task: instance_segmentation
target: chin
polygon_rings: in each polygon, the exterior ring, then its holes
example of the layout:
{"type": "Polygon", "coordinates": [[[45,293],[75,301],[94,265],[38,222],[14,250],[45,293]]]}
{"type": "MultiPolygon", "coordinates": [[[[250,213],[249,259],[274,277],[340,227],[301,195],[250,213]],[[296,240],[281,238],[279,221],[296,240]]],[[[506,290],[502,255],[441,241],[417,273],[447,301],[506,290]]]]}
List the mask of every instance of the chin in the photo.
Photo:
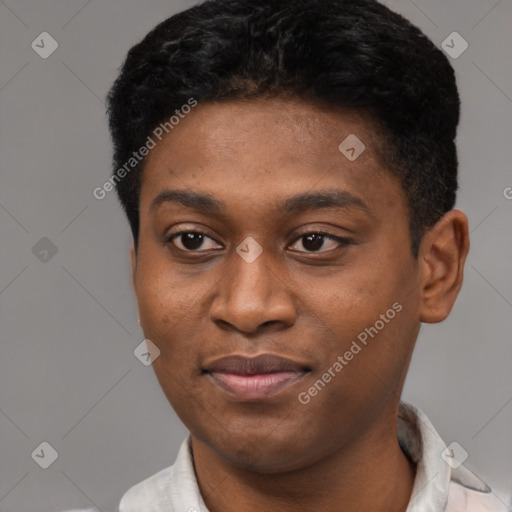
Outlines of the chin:
{"type": "Polygon", "coordinates": [[[287,438],[278,438],[274,432],[266,435],[261,435],[262,429],[253,436],[249,436],[247,430],[239,437],[231,433],[226,437],[219,440],[209,439],[203,440],[210,448],[231,465],[247,471],[263,474],[271,474],[282,473],[301,469],[314,462],[306,459],[306,453],[311,453],[303,443],[298,442],[297,435],[292,435],[287,438]]]}

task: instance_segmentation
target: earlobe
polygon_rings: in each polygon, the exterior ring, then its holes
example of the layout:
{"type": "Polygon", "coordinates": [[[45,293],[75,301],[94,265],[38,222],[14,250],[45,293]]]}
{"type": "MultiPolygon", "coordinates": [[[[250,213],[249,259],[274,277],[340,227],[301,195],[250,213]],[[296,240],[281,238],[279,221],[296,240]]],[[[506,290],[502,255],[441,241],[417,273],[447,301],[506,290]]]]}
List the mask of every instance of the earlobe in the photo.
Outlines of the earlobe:
{"type": "Polygon", "coordinates": [[[419,257],[421,262],[422,268],[420,287],[421,291],[420,320],[427,323],[435,323],[443,321],[450,313],[463,282],[464,266],[469,249],[469,242],[468,221],[466,215],[459,210],[452,210],[444,215],[425,235],[421,244],[419,257]]]}

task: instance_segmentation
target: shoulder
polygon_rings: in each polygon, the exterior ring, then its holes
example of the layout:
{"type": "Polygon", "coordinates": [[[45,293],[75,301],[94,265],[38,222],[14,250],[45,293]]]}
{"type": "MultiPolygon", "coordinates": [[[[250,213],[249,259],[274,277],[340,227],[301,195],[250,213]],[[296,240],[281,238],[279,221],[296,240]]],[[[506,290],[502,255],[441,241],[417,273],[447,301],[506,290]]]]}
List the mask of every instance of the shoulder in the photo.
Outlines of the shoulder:
{"type": "Polygon", "coordinates": [[[119,506],[119,512],[141,512],[147,510],[150,506],[152,512],[160,512],[160,510],[168,512],[172,512],[173,510],[170,500],[167,496],[166,488],[172,479],[172,475],[174,470],[174,466],[169,466],[133,486],[122,496],[119,506]]]}
{"type": "Polygon", "coordinates": [[[99,510],[95,508],[89,508],[85,509],[81,508],[82,509],[78,509],[74,508],[76,509],[70,509],[62,512],[99,512],[99,510]]]}
{"type": "Polygon", "coordinates": [[[448,500],[446,512],[505,512],[509,511],[508,505],[501,501],[484,482],[464,466],[461,466],[453,471],[449,487],[448,500]]]}
{"type": "Polygon", "coordinates": [[[132,487],[123,495],[119,504],[118,512],[181,512],[187,510],[204,510],[196,478],[191,448],[191,440],[189,435],[182,443],[174,464],[163,469],[132,487]]]}
{"type": "Polygon", "coordinates": [[[448,502],[446,512],[507,512],[509,509],[507,505],[500,500],[491,492],[485,492],[469,489],[456,482],[450,482],[448,502]]]}

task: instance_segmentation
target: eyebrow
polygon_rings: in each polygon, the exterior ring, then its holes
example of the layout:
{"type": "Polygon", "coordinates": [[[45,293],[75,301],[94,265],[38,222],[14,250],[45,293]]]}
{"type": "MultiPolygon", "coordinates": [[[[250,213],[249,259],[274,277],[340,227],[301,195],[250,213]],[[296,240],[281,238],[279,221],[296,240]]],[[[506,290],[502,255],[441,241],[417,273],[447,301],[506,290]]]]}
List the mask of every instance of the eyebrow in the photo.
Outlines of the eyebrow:
{"type": "MultiPolygon", "coordinates": [[[[278,212],[289,215],[311,210],[324,209],[358,209],[371,216],[374,216],[371,210],[362,199],[346,191],[340,190],[321,190],[323,191],[308,192],[291,197],[277,204],[275,208],[278,212]]],[[[225,204],[221,201],[208,194],[196,192],[188,190],[165,190],[159,194],[151,203],[150,209],[155,210],[163,204],[168,203],[177,203],[200,212],[207,214],[215,214],[220,215],[226,211],[225,204]]]]}
{"type": "Polygon", "coordinates": [[[163,204],[168,203],[177,203],[190,208],[206,213],[213,213],[220,214],[225,210],[223,203],[210,195],[186,190],[165,190],[159,194],[152,202],[150,207],[151,211],[156,209],[163,204]]]}
{"type": "Polygon", "coordinates": [[[288,214],[299,213],[305,211],[316,209],[331,209],[335,208],[342,209],[358,209],[372,216],[372,211],[362,199],[346,191],[340,190],[327,190],[325,191],[319,191],[301,194],[287,199],[279,204],[278,209],[284,213],[288,214]]]}

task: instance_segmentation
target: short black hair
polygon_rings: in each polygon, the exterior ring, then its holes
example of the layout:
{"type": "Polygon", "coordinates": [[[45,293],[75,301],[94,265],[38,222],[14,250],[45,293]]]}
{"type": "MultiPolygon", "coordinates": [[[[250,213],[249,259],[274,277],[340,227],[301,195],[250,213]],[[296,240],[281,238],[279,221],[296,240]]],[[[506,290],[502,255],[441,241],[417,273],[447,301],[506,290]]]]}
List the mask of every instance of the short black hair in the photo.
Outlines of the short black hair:
{"type": "MultiPolygon", "coordinates": [[[[460,101],[453,68],[444,54],[416,27],[400,15],[374,0],[208,0],[174,15],[160,23],[129,51],[120,72],[107,97],[110,130],[114,147],[114,172],[121,168],[146,141],[156,127],[193,98],[197,102],[223,102],[232,100],[278,97],[294,97],[318,104],[354,110],[371,117],[382,141],[382,162],[399,179],[408,201],[412,253],[417,257],[419,244],[426,229],[434,225],[442,215],[454,207],[457,188],[457,155],[455,140],[460,111],[460,101]]],[[[128,218],[136,246],[139,233],[139,199],[144,159],[117,182],[117,193],[128,218]]]]}

